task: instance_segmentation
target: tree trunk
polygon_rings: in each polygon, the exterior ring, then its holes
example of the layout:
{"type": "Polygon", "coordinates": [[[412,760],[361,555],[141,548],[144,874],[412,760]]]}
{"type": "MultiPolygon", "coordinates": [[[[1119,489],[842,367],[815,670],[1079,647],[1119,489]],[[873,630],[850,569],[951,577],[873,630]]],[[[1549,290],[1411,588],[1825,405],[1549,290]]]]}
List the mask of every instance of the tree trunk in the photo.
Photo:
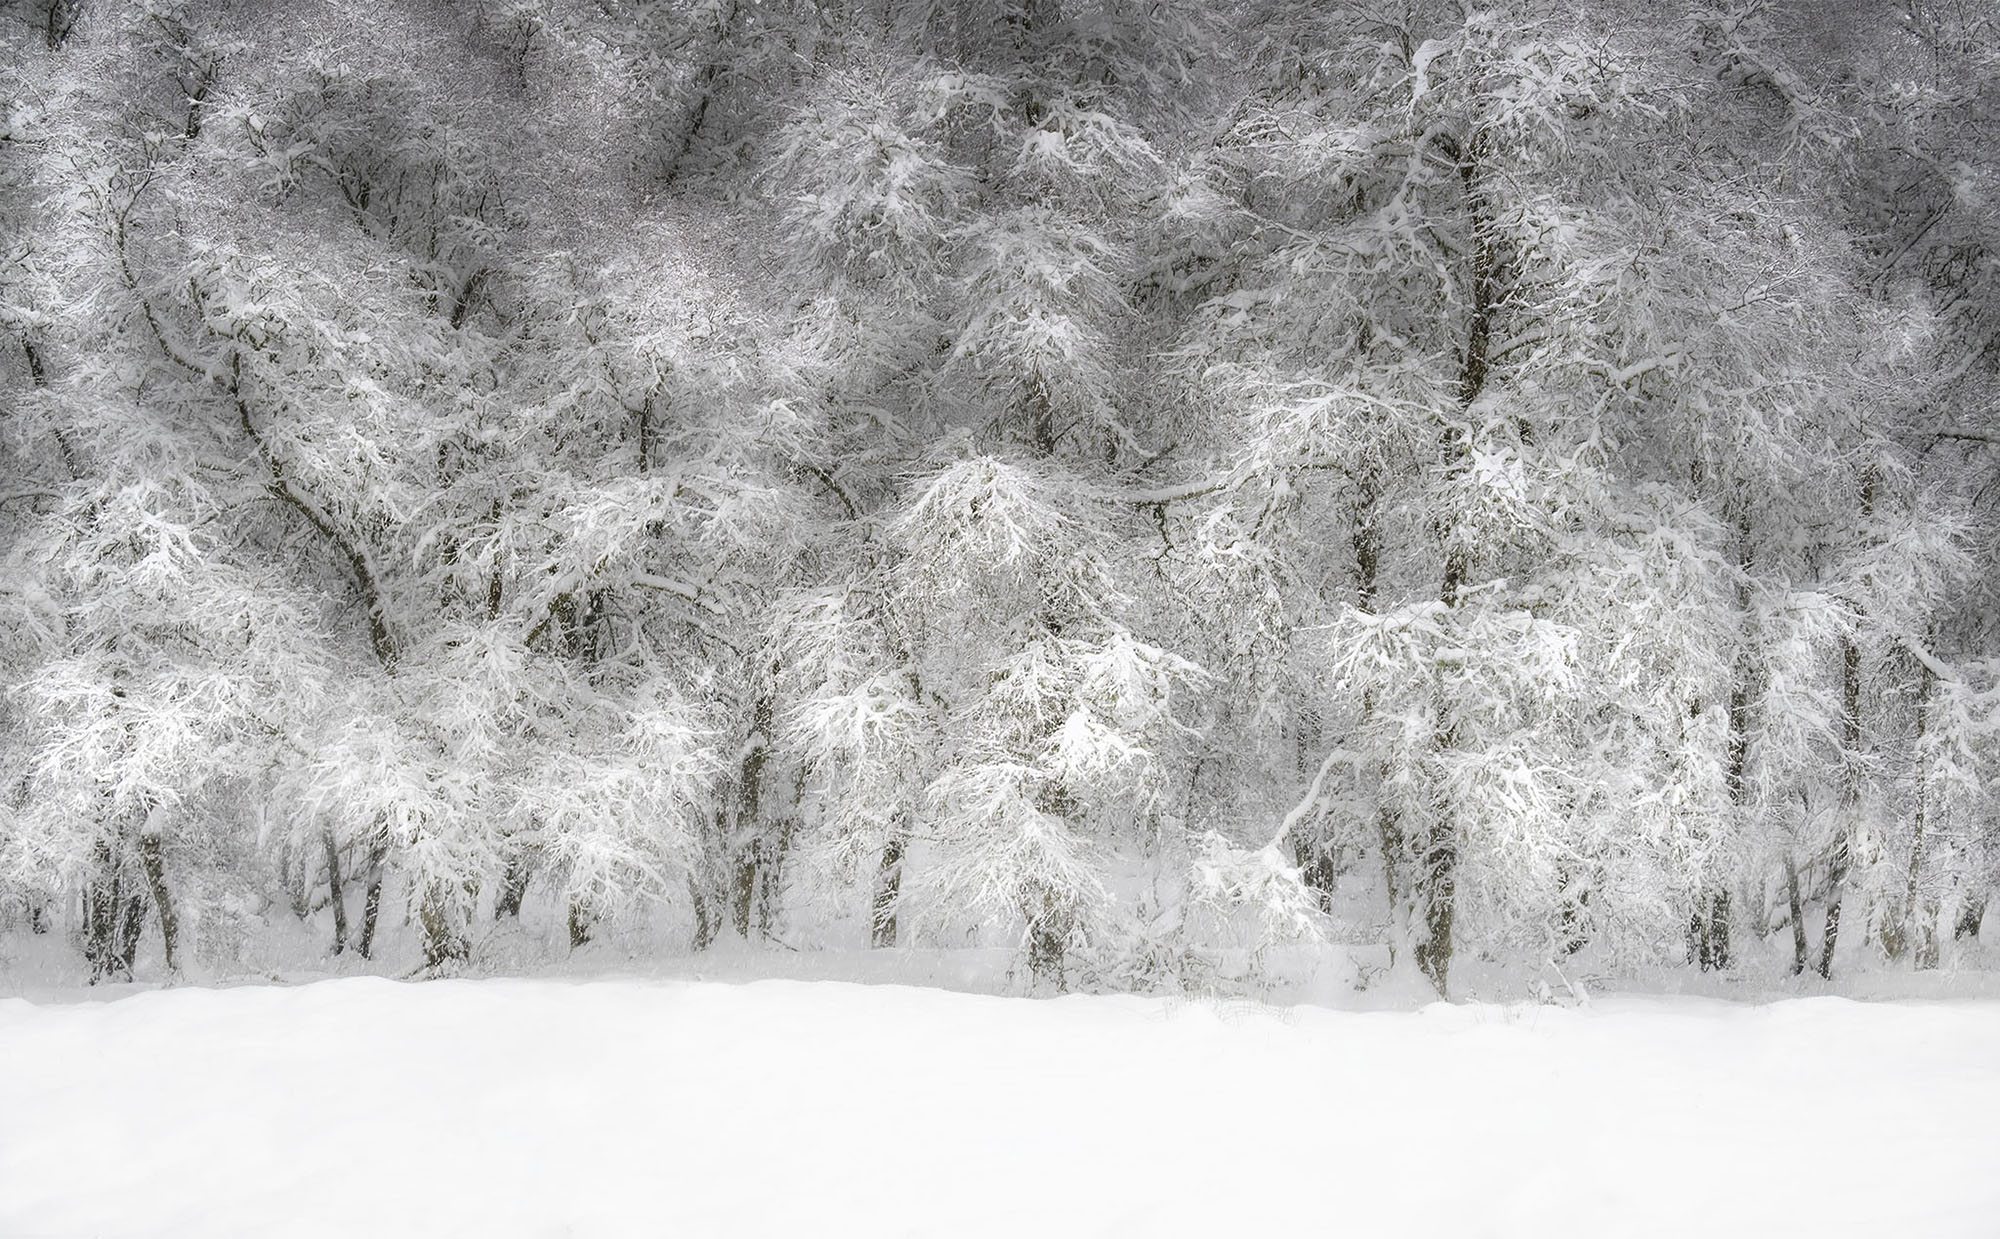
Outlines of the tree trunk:
{"type": "MultiPolygon", "coordinates": [[[[1399,818],[1391,807],[1384,805],[1378,807],[1376,822],[1378,841],[1382,856],[1387,902],[1393,916],[1400,915],[1404,893],[1402,878],[1402,862],[1406,843],[1402,833],[1399,818]]],[[[1391,934],[1390,957],[1393,965],[1398,935],[1391,934]]]]}
{"type": "Polygon", "coordinates": [[[372,951],[379,920],[383,880],[382,867],[385,858],[383,848],[379,844],[371,850],[368,868],[368,876],[365,894],[362,931],[357,947],[359,956],[365,960],[372,958],[372,951]]]}
{"type": "MultiPolygon", "coordinates": [[[[1751,712],[1756,669],[1748,654],[1748,640],[1733,662],[1727,713],[1727,741],[1724,783],[1734,830],[1741,832],[1750,809],[1749,761],[1751,712]]],[[[1728,890],[1710,886],[1697,892],[1695,913],[1690,925],[1689,957],[1702,970],[1728,970],[1734,963],[1731,897],[1728,890]]],[[[1750,576],[1754,561],[1753,525],[1748,511],[1739,501],[1734,521],[1735,563],[1738,573],[1736,604],[1740,622],[1747,624],[1751,609],[1750,576]]],[[[1794,911],[1795,935],[1803,932],[1794,911]]]]}
{"type": "MultiPolygon", "coordinates": [[[[1418,843],[1420,849],[1409,877],[1418,938],[1412,949],[1415,962],[1443,998],[1448,996],[1448,978],[1453,949],[1457,849],[1455,813],[1445,793],[1442,772],[1435,772],[1431,782],[1432,815],[1418,843]]],[[[1445,562],[1439,593],[1445,607],[1457,609],[1471,568],[1454,523],[1448,521],[1438,530],[1445,562]]],[[[1442,675],[1433,670],[1434,752],[1439,758],[1456,747],[1457,731],[1442,675]]],[[[1477,322],[1465,364],[1464,402],[1469,406],[1484,383],[1486,326],[1477,322]]],[[[1460,469],[1471,451],[1463,433],[1448,427],[1444,435],[1443,453],[1448,469],[1460,469]]],[[[1477,308],[1476,319],[1491,312],[1477,308]]]]}
{"type": "Polygon", "coordinates": [[[1841,848],[1835,852],[1833,868],[1835,876],[1830,892],[1824,918],[1824,925],[1820,956],[1816,969],[1823,979],[1829,979],[1839,933],[1842,911],[1842,894],[1840,882],[1844,881],[1847,864],[1845,849],[1841,848]]]}
{"type": "Polygon", "coordinates": [[[1732,934],[1732,895],[1726,889],[1711,891],[1699,897],[1689,925],[1690,960],[1703,971],[1729,969],[1733,963],[1732,934]]]}
{"type": "Polygon", "coordinates": [[[90,985],[122,975],[125,980],[133,979],[137,948],[144,924],[144,900],[126,883],[122,854],[125,835],[115,842],[99,838],[94,847],[95,874],[83,890],[84,954],[91,967],[90,985]]]}
{"type": "Polygon", "coordinates": [[[690,948],[695,951],[704,950],[713,943],[721,929],[723,909],[717,908],[695,876],[691,875],[688,880],[692,911],[695,919],[694,932],[690,948]]]}
{"type": "Polygon", "coordinates": [[[762,776],[768,759],[774,722],[772,697],[767,693],[759,696],[753,707],[750,735],[746,738],[738,774],[735,829],[732,833],[732,869],[729,894],[732,922],[738,936],[748,940],[757,921],[755,913],[761,872],[767,862],[762,819],[762,776]]]}
{"type": "MultiPolygon", "coordinates": [[[[1690,927],[1689,950],[1691,961],[1701,970],[1727,970],[1733,966],[1733,918],[1731,914],[1731,894],[1727,889],[1711,888],[1699,893],[1690,927]]],[[[1751,696],[1749,667],[1739,665],[1734,674],[1728,710],[1729,735],[1725,783],[1732,811],[1740,818],[1748,809],[1748,736],[1751,696]]],[[[1747,567],[1747,551],[1739,552],[1739,564],[1747,567]]],[[[1740,528],[1740,536],[1747,542],[1747,523],[1740,528]]],[[[1745,597],[1739,601],[1747,609],[1748,601],[1745,597]]]]}
{"type": "Polygon", "coordinates": [[[1575,955],[1588,944],[1589,937],[1586,919],[1591,892],[1589,888],[1574,889],[1573,880],[1567,868],[1558,868],[1558,887],[1563,899],[1558,918],[1559,949],[1566,956],[1575,955]]]}
{"type": "Polygon", "coordinates": [[[762,860],[763,840],[752,836],[738,852],[733,869],[730,896],[732,923],[738,936],[747,940],[751,937],[755,919],[755,910],[762,860]]]}
{"type": "Polygon", "coordinates": [[[1325,839],[1295,834],[1292,840],[1293,857],[1303,884],[1312,891],[1321,910],[1329,913],[1333,910],[1335,892],[1341,872],[1335,858],[1333,850],[1325,839]]]}
{"type": "Polygon", "coordinates": [[[1809,950],[1803,915],[1803,901],[1796,864],[1788,852],[1785,859],[1788,906],[1793,944],[1793,963],[1791,971],[1794,976],[1802,975],[1808,966],[1809,950]]]}
{"type": "Polygon", "coordinates": [[[1917,970],[1934,970],[1940,966],[1941,948],[1937,927],[1939,909],[1934,899],[1926,899],[1917,907],[1913,959],[1913,967],[1917,970]]]}
{"type": "Polygon", "coordinates": [[[435,969],[469,958],[470,944],[451,913],[442,889],[433,889],[427,892],[419,908],[419,919],[424,935],[424,954],[426,968],[435,969]]]}
{"type": "Polygon", "coordinates": [[[47,48],[52,51],[61,49],[75,28],[80,0],[44,0],[43,34],[47,48]]]}
{"type": "Polygon", "coordinates": [[[756,901],[756,917],[758,932],[761,937],[769,939],[778,931],[779,912],[782,906],[783,884],[786,865],[798,824],[797,817],[786,816],[778,823],[773,847],[761,866],[756,901]]]}
{"type": "Polygon", "coordinates": [[[347,914],[344,901],[344,889],[340,863],[338,842],[331,828],[322,831],[322,842],[327,866],[331,908],[333,913],[334,933],[333,953],[338,956],[344,952],[348,933],[347,914]]]}
{"type": "Polygon", "coordinates": [[[532,874],[532,865],[529,857],[521,853],[517,853],[508,860],[495,901],[494,916],[496,921],[506,917],[518,918],[532,874]]]}
{"type": "Polygon", "coordinates": [[[1056,897],[1053,891],[1042,889],[1039,893],[1030,895],[1027,908],[1028,922],[1026,937],[1027,961],[1034,981],[1049,981],[1060,992],[1066,989],[1066,959],[1073,922],[1070,912],[1056,897]]]}
{"type": "MultiPolygon", "coordinates": [[[[1842,642],[1843,766],[1841,812],[1830,860],[1829,889],[1818,970],[1823,978],[1830,978],[1840,927],[1844,886],[1850,868],[1853,844],[1860,825],[1862,762],[1861,692],[1862,652],[1858,638],[1850,633],[1842,642]]],[[[1858,499],[1863,523],[1872,519],[1876,485],[1871,471],[1863,474],[1858,499]]]]}
{"type": "MultiPolygon", "coordinates": [[[[163,953],[166,970],[171,975],[178,974],[178,921],[170,894],[165,881],[161,837],[156,828],[150,823],[141,831],[138,841],[138,856],[140,867],[156,910],[163,940],[163,953]]],[[[132,937],[136,945],[136,931],[132,937]]]]}
{"type": "MultiPolygon", "coordinates": [[[[1380,492],[1376,478],[1371,474],[1365,479],[1357,509],[1356,525],[1351,539],[1356,571],[1357,602],[1360,610],[1373,614],[1377,603],[1382,537],[1376,510],[1380,492]]],[[[1381,799],[1379,784],[1377,790],[1376,829],[1381,856],[1388,906],[1393,917],[1401,914],[1403,892],[1402,869],[1406,844],[1397,810],[1381,799]]],[[[1362,699],[1362,724],[1365,729],[1375,718],[1376,705],[1373,690],[1366,690],[1362,699]]],[[[1389,948],[1393,964],[1398,935],[1392,933],[1389,948]]]]}
{"type": "Polygon", "coordinates": [[[907,829],[900,813],[897,820],[893,822],[878,863],[871,909],[871,946],[877,948],[895,947],[898,939],[899,897],[907,829]]]}
{"type": "MultiPolygon", "coordinates": [[[[1414,960],[1442,997],[1448,997],[1448,978],[1454,944],[1457,841],[1453,807],[1443,791],[1443,777],[1440,771],[1432,779],[1432,814],[1422,836],[1410,882],[1420,936],[1413,947],[1414,960]]],[[[1442,676],[1434,671],[1434,752],[1440,757],[1456,747],[1457,732],[1442,676]]],[[[1469,568],[1462,548],[1454,546],[1455,532],[1447,532],[1446,568],[1440,593],[1448,606],[1456,607],[1469,568]]]]}
{"type": "Polygon", "coordinates": [[[1961,940],[1969,938],[1977,940],[1988,901],[1984,895],[1976,899],[1969,900],[1962,905],[1954,923],[1954,940],[1961,940]]]}
{"type": "MultiPolygon", "coordinates": [[[[1469,414],[1482,395],[1492,375],[1491,337],[1503,298],[1503,260],[1494,235],[1493,213],[1483,188],[1483,140],[1476,135],[1463,147],[1441,133],[1432,139],[1456,164],[1469,217],[1471,261],[1468,318],[1459,367],[1457,400],[1460,414],[1469,414]]],[[[1442,996],[1448,996],[1448,976],[1454,948],[1457,846],[1457,813],[1444,794],[1442,775],[1433,780],[1431,821],[1425,828],[1411,882],[1421,937],[1412,950],[1417,964],[1442,996]]],[[[1442,518],[1436,527],[1444,562],[1439,597],[1444,606],[1454,611],[1462,605],[1473,567],[1455,516],[1442,518]]],[[[1470,465],[1472,446],[1469,428],[1448,422],[1440,433],[1440,459],[1447,477],[1459,477],[1470,465]]],[[[1441,756],[1456,747],[1458,734],[1442,676],[1435,677],[1435,752],[1441,756]]]]}
{"type": "Polygon", "coordinates": [[[1841,814],[1830,857],[1829,888],[1818,969],[1821,976],[1829,979],[1837,945],[1842,913],[1844,886],[1851,863],[1851,846],[1860,811],[1860,762],[1861,722],[1859,712],[1861,653],[1858,643],[1851,637],[1843,641],[1842,684],[1844,770],[1841,801],[1841,814]]]}
{"type": "Polygon", "coordinates": [[[568,905],[567,926],[570,946],[572,950],[578,949],[590,942],[593,919],[588,908],[581,900],[573,898],[568,905]]]}
{"type": "Polygon", "coordinates": [[[1926,666],[1920,672],[1916,712],[1916,738],[1914,812],[1911,847],[1902,898],[1881,930],[1884,950],[1890,959],[1898,959],[1909,944],[1910,921],[1915,917],[1917,940],[1914,965],[1918,970],[1937,967],[1936,901],[1922,898],[1922,876],[1929,845],[1929,820],[1928,771],[1922,755],[1928,720],[1928,707],[1936,675],[1926,666]]]}
{"type": "Polygon", "coordinates": [[[1456,833],[1449,821],[1438,821],[1431,824],[1417,869],[1415,886],[1423,936],[1413,947],[1415,962],[1435,987],[1440,997],[1448,997],[1448,975],[1452,959],[1455,912],[1456,833]]]}
{"type": "Polygon", "coordinates": [[[110,848],[101,839],[94,848],[97,873],[84,887],[82,895],[83,952],[91,969],[90,984],[94,985],[111,976],[115,968],[116,954],[115,940],[118,911],[123,902],[119,877],[110,848]]]}
{"type": "Polygon", "coordinates": [[[706,120],[712,102],[717,92],[717,82],[729,58],[727,50],[732,42],[741,4],[736,0],[729,0],[726,11],[719,19],[707,57],[696,71],[693,87],[693,101],[678,134],[671,140],[663,162],[661,189],[670,188],[678,177],[683,163],[692,151],[706,120]]]}
{"type": "Polygon", "coordinates": [[[134,979],[137,948],[143,933],[144,917],[144,902],[140,894],[134,893],[124,900],[116,945],[116,958],[127,980],[134,979]]]}
{"type": "MultiPolygon", "coordinates": [[[[1316,824],[1310,830],[1302,819],[1294,828],[1290,840],[1293,858],[1302,882],[1313,892],[1322,911],[1331,912],[1341,871],[1322,816],[1316,812],[1311,820],[1316,824]]],[[[1318,710],[1308,708],[1299,710],[1294,727],[1295,775],[1309,776],[1318,765],[1318,754],[1323,742],[1322,720],[1318,710]]]]}
{"type": "Polygon", "coordinates": [[[312,893],[315,884],[309,864],[287,835],[281,838],[279,854],[280,876],[285,886],[292,912],[300,922],[308,921],[312,913],[312,893]]]}

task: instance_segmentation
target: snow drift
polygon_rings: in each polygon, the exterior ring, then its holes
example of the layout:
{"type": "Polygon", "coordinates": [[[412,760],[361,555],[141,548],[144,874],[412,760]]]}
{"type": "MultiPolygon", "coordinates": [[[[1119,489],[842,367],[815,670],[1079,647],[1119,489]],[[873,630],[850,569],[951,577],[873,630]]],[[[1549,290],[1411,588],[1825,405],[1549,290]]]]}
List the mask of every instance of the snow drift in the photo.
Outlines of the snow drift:
{"type": "Polygon", "coordinates": [[[450,981],[415,986],[355,978],[293,988],[164,991],[71,1006],[0,1000],[0,1234],[191,1235],[1137,1236],[1323,1234],[1423,1236],[1992,1236],[2000,1210],[1994,1117],[2000,1113],[2000,1003],[1867,1004],[1823,997],[1750,1007],[1687,998],[1605,1000],[1588,1009],[1436,1005],[1414,1013],[1362,1013],[1121,997],[1031,1002],[899,987],[796,982],[450,981]]]}

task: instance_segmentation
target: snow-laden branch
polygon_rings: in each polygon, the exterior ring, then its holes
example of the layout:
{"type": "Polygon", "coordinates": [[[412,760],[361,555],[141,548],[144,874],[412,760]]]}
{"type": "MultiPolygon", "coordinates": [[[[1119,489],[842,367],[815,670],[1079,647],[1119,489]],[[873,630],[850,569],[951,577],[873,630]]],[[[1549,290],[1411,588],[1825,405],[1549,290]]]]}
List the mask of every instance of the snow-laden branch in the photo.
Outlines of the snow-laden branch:
{"type": "Polygon", "coordinates": [[[1325,782],[1339,764],[1354,762],[1355,754],[1344,748],[1335,748],[1328,753],[1317,770],[1305,796],[1287,813],[1267,846],[1275,848],[1285,841],[1299,825],[1318,809],[1323,802],[1325,782]]]}
{"type": "Polygon", "coordinates": [[[2000,431],[1988,430],[1973,427],[1953,426],[1940,426],[1928,429],[1924,433],[1937,440],[1951,440],[1982,443],[1992,445],[2000,445],[2000,431]]]}
{"type": "Polygon", "coordinates": [[[1145,507],[1157,506],[1186,501],[1219,492],[1227,488],[1229,482],[1223,479],[1203,478],[1175,485],[1144,490],[1122,491],[1118,497],[1134,506],[1145,507]]]}
{"type": "Polygon", "coordinates": [[[690,582],[648,573],[637,573],[627,577],[628,582],[634,586],[656,590],[678,596],[718,617],[724,616],[726,611],[719,601],[712,596],[704,594],[701,587],[690,582]]]}

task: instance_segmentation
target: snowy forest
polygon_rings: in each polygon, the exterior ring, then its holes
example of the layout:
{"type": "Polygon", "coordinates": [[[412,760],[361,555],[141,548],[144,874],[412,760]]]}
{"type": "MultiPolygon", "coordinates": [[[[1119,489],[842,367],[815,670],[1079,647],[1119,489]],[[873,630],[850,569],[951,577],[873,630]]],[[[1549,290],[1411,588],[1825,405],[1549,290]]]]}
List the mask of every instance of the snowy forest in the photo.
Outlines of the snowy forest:
{"type": "Polygon", "coordinates": [[[652,960],[746,941],[771,950],[1002,949],[1033,990],[1168,988],[1333,944],[1365,944],[1442,996],[1469,963],[1593,972],[1930,970],[1973,948],[2000,871],[2000,598],[2000,4],[1954,0],[6,0],[0,16],[0,944],[65,954],[92,980],[228,976],[278,952],[399,975],[508,970],[592,950],[652,960]]]}

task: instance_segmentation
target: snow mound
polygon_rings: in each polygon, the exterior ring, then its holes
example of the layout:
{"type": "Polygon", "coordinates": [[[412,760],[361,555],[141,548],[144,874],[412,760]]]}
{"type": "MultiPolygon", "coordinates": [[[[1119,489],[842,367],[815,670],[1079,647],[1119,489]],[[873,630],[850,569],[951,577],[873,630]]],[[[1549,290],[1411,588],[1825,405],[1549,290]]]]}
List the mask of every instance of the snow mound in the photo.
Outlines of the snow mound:
{"type": "Polygon", "coordinates": [[[1031,1236],[1395,1235],[1400,1236],[1992,1236],[2000,1225],[2000,1003],[1867,1004],[1828,998],[1749,1006],[1694,999],[1617,999],[1580,1009],[1436,1005],[1414,1013],[1356,1013],[1121,997],[1024,1001],[910,988],[817,982],[453,981],[417,985],[356,978],[291,988],[184,989],[67,1006],[0,1000],[0,1235],[1031,1236]]]}

